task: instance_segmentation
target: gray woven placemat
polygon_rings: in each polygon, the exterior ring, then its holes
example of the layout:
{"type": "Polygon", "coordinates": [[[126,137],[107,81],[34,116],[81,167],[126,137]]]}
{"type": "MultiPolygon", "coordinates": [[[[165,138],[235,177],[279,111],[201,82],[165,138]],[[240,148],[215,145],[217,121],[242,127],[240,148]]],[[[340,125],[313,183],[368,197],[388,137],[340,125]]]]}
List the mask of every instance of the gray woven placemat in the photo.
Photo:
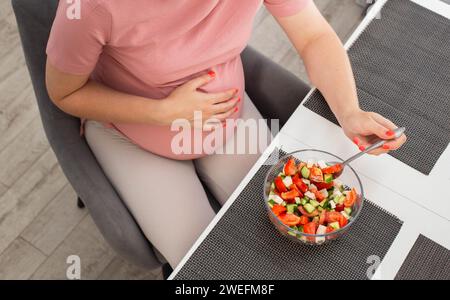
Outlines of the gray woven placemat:
{"type": "Polygon", "coordinates": [[[397,280],[450,280],[450,250],[436,243],[430,239],[422,235],[420,235],[413,246],[395,278],[397,280]]]}
{"type": "MultiPolygon", "coordinates": [[[[381,19],[372,21],[349,51],[357,83],[360,104],[363,109],[377,112],[392,120],[396,124],[407,128],[408,141],[401,149],[390,154],[418,171],[428,175],[450,141],[450,20],[434,13],[410,1],[404,0],[394,0],[387,2],[381,13],[381,19]]],[[[306,107],[333,122],[339,124],[319,92],[315,92],[305,103],[306,107]]]]}
{"type": "Polygon", "coordinates": [[[349,230],[343,238],[321,246],[309,246],[293,242],[280,234],[269,220],[262,194],[265,176],[269,169],[270,165],[263,165],[258,171],[227,211],[177,274],[174,279],[195,279],[199,280],[218,279],[367,279],[367,271],[370,266],[367,262],[369,256],[376,255],[382,260],[398,233],[402,225],[402,221],[370,202],[366,201],[358,220],[349,230]]]}

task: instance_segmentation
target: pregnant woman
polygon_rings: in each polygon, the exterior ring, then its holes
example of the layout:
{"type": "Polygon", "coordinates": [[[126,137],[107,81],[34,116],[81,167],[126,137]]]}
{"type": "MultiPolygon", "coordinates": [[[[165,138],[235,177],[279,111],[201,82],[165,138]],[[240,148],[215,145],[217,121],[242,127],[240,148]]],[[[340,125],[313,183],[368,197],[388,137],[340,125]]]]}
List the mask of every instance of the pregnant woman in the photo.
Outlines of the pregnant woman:
{"type": "MultiPolygon", "coordinates": [[[[245,92],[243,69],[240,56],[251,34],[253,18],[263,3],[286,33],[304,61],[311,81],[322,92],[348,137],[362,149],[368,145],[373,134],[388,140],[396,126],[378,114],[362,111],[359,107],[354,79],[348,57],[340,41],[311,0],[113,0],[81,0],[79,15],[69,13],[73,5],[61,0],[52,29],[47,50],[47,89],[52,100],[61,110],[84,120],[85,137],[104,171],[152,244],[161,252],[173,267],[177,264],[214,216],[200,179],[205,183],[222,205],[258,158],[258,153],[231,154],[223,149],[229,146],[257,142],[242,139],[242,135],[235,134],[241,123],[229,124],[227,120],[257,120],[263,119],[245,92]],[[173,142],[178,133],[170,129],[176,120],[195,125],[187,133],[204,138],[210,132],[224,131],[224,139],[216,138],[214,153],[191,151],[180,152],[173,142]],[[194,112],[201,113],[200,127],[194,112]]],[[[406,140],[404,135],[373,154],[377,154],[397,149],[406,140]]]]}

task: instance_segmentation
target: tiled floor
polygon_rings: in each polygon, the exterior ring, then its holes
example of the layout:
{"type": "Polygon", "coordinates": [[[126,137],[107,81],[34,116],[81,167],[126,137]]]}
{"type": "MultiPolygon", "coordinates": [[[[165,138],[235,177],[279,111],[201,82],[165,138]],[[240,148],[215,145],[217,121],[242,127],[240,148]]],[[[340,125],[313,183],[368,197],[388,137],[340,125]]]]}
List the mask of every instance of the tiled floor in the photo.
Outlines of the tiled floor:
{"type": "MultiPolygon", "coordinates": [[[[30,82],[23,57],[14,17],[9,0],[0,0],[0,279],[66,279],[66,259],[70,254],[80,255],[82,268],[81,275],[83,279],[162,279],[161,270],[143,270],[128,263],[116,255],[102,237],[86,210],[78,209],[75,202],[76,196],[60,169],[44,135],[30,82]]],[[[255,29],[250,44],[306,81],[306,75],[300,60],[276,22],[265,10],[260,10],[255,23],[255,29]]],[[[354,0],[317,0],[314,1],[344,41],[362,17],[364,9],[356,4],[354,0]]]]}

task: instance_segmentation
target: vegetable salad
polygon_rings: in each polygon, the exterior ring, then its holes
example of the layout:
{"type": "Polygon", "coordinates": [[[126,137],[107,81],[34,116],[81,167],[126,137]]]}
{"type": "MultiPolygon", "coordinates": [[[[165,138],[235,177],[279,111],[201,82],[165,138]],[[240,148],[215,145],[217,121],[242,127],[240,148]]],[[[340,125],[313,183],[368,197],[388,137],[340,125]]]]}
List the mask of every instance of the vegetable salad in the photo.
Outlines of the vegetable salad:
{"type": "Polygon", "coordinates": [[[342,169],[342,165],[338,164],[331,166],[322,161],[315,162],[311,161],[297,163],[292,157],[284,166],[283,171],[276,177],[271,185],[268,201],[270,208],[282,223],[298,231],[308,234],[324,234],[329,233],[344,227],[349,223],[358,195],[355,189],[347,187],[338,180],[334,178],[334,174],[338,174],[342,169]]]}

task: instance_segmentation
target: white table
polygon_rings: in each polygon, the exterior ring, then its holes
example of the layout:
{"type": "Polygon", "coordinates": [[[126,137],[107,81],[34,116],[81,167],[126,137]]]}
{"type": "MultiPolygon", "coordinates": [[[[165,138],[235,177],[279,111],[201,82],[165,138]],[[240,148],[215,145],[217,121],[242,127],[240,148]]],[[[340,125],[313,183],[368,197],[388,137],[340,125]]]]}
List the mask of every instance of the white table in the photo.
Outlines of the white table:
{"type": "MultiPolygon", "coordinates": [[[[365,190],[366,197],[383,208],[397,216],[404,222],[400,232],[374,275],[372,279],[394,279],[397,273],[417,238],[421,234],[450,250],[450,197],[447,192],[450,185],[450,146],[448,146],[428,177],[389,155],[384,155],[379,157],[365,156],[351,164],[360,176],[365,190]],[[428,186],[426,190],[417,186],[428,186]],[[441,190],[447,191],[443,197],[441,190]]],[[[268,148],[250,171],[219,212],[175,269],[169,279],[174,277],[224,214],[253,176],[275,148],[281,148],[288,153],[299,149],[310,148],[326,150],[344,158],[353,155],[357,150],[352,142],[347,139],[339,127],[306,108],[301,104],[294,113],[268,148]],[[314,135],[300,129],[306,124],[314,124],[314,135]]],[[[372,20],[379,15],[379,11],[388,0],[378,0],[344,46],[348,49],[372,20]]],[[[420,5],[450,19],[450,5],[438,0],[410,0],[420,5]]],[[[305,99],[314,91],[313,89],[305,99]]]]}

